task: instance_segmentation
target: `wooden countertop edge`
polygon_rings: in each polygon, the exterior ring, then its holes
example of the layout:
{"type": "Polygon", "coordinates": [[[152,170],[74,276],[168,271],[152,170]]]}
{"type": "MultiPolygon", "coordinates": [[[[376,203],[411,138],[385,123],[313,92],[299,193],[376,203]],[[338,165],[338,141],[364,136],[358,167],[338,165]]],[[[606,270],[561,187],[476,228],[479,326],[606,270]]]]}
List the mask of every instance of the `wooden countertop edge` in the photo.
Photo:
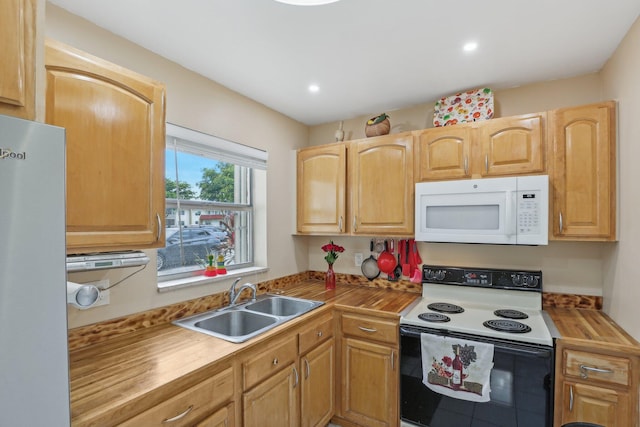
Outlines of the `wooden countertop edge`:
{"type": "MultiPolygon", "coordinates": [[[[345,285],[337,293],[324,292],[325,304],[310,312],[289,321],[257,337],[243,343],[235,344],[210,336],[169,324],[159,325],[122,335],[106,341],[79,348],[70,352],[70,359],[72,375],[72,395],[86,386],[73,387],[75,383],[84,379],[84,375],[73,375],[74,370],[91,372],[89,366],[93,363],[100,364],[100,355],[120,349],[112,347],[120,345],[123,347],[134,346],[136,342],[145,339],[153,340],[156,335],[177,328],[186,340],[191,335],[197,340],[218,348],[215,357],[203,358],[199,367],[194,363],[187,373],[178,373],[172,378],[165,378],[163,382],[142,390],[125,394],[114,390],[112,399],[105,395],[98,399],[94,393],[82,396],[74,402],[72,397],[72,426],[100,426],[122,421],[160,403],[168,394],[174,395],[191,387],[201,381],[204,375],[211,375],[231,365],[233,360],[242,353],[263,342],[289,332],[304,322],[338,308],[389,318],[399,318],[399,313],[403,310],[391,311],[354,306],[352,302],[371,294],[384,295],[389,292],[395,292],[406,294],[406,303],[396,307],[404,308],[421,295],[393,290],[360,287],[351,285],[345,285]],[[348,295],[352,305],[339,304],[338,301],[348,295]],[[81,409],[80,413],[73,416],[74,406],[81,409]],[[359,292],[363,292],[363,297],[358,297],[359,292]]],[[[278,293],[300,297],[296,292],[296,285],[286,289],[280,289],[278,293]]],[[[317,299],[322,293],[315,289],[309,299],[317,299]]],[[[307,281],[300,287],[318,284],[312,281],[307,281]]],[[[87,387],[98,387],[87,378],[87,387]]]]}

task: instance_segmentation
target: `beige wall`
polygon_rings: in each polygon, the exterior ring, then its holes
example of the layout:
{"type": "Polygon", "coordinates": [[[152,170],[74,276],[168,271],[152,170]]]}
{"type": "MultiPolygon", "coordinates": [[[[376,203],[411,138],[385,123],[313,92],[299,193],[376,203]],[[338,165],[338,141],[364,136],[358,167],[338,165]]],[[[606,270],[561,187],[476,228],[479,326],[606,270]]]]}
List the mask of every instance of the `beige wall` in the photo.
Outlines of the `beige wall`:
{"type": "MultiPolygon", "coordinates": [[[[246,281],[259,281],[307,270],[306,240],[291,237],[292,225],[295,221],[294,210],[288,208],[295,204],[294,193],[288,189],[296,168],[291,156],[292,151],[307,144],[308,127],[161,57],[100,28],[47,2],[46,17],[46,36],[56,39],[92,54],[164,82],[167,87],[167,121],[268,151],[269,156],[266,187],[256,195],[270,200],[266,212],[258,212],[266,217],[266,229],[261,232],[267,238],[255,242],[259,249],[259,261],[270,268],[268,273],[243,277],[246,281]]],[[[69,326],[74,327],[210,294],[228,288],[230,280],[211,285],[201,286],[159,294],[156,288],[155,251],[147,251],[152,258],[149,267],[111,290],[111,304],[82,311],[69,307],[69,326]]],[[[129,274],[131,269],[70,274],[70,280],[84,282],[108,278],[113,283],[129,274]]]]}
{"type": "Polygon", "coordinates": [[[640,318],[638,306],[640,299],[640,285],[637,278],[637,267],[640,251],[640,222],[637,217],[640,210],[640,169],[637,164],[640,154],[640,60],[640,18],[632,27],[602,71],[605,97],[618,100],[618,134],[619,148],[618,152],[619,194],[619,243],[606,252],[604,282],[605,311],[637,339],[640,340],[640,318]]]}

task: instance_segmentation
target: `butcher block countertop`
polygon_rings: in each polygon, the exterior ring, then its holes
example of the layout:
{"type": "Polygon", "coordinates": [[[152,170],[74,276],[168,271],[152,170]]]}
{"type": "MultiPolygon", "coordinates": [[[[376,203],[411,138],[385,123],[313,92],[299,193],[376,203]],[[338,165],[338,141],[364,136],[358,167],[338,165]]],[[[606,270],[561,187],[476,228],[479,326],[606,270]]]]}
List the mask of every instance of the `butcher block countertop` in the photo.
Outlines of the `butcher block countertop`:
{"type": "Polygon", "coordinates": [[[178,391],[184,389],[232,364],[233,357],[243,351],[283,332],[315,316],[319,316],[335,308],[375,313],[380,316],[396,317],[421,295],[420,294],[391,290],[338,284],[336,291],[325,291],[323,282],[308,280],[277,291],[284,295],[323,301],[324,305],[311,312],[290,321],[244,343],[236,344],[167,323],[143,329],[70,351],[70,370],[72,426],[96,426],[109,425],[123,421],[145,409],[158,404],[178,391]]]}
{"type": "Polygon", "coordinates": [[[545,307],[545,311],[549,314],[561,336],[561,339],[589,346],[605,348],[615,347],[623,351],[628,351],[634,354],[640,355],[640,344],[631,336],[619,326],[606,314],[599,310],[569,308],[545,307]]]}

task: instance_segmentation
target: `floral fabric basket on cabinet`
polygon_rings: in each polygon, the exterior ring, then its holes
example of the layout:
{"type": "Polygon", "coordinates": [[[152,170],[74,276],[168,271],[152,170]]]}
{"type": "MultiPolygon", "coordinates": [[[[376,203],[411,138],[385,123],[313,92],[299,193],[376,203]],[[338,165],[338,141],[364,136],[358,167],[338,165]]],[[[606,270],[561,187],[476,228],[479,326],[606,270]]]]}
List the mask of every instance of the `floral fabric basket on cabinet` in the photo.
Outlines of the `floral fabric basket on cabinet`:
{"type": "Polygon", "coordinates": [[[494,110],[493,93],[490,88],[483,88],[471,90],[442,98],[435,103],[434,116],[433,122],[435,127],[444,126],[490,119],[493,117],[494,110]]]}

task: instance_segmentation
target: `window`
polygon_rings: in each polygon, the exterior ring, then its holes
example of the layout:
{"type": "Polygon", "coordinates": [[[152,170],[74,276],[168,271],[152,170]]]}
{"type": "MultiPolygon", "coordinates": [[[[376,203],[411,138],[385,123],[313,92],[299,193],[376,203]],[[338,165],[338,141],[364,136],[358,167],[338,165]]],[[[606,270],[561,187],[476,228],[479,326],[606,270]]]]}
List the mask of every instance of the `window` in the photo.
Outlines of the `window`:
{"type": "Polygon", "coordinates": [[[203,269],[211,254],[217,260],[223,259],[227,270],[253,266],[253,237],[254,206],[252,194],[253,189],[254,169],[266,169],[266,152],[167,123],[167,138],[165,176],[166,204],[165,220],[166,230],[166,246],[157,250],[157,268],[159,281],[192,276],[194,271],[203,269]]]}

